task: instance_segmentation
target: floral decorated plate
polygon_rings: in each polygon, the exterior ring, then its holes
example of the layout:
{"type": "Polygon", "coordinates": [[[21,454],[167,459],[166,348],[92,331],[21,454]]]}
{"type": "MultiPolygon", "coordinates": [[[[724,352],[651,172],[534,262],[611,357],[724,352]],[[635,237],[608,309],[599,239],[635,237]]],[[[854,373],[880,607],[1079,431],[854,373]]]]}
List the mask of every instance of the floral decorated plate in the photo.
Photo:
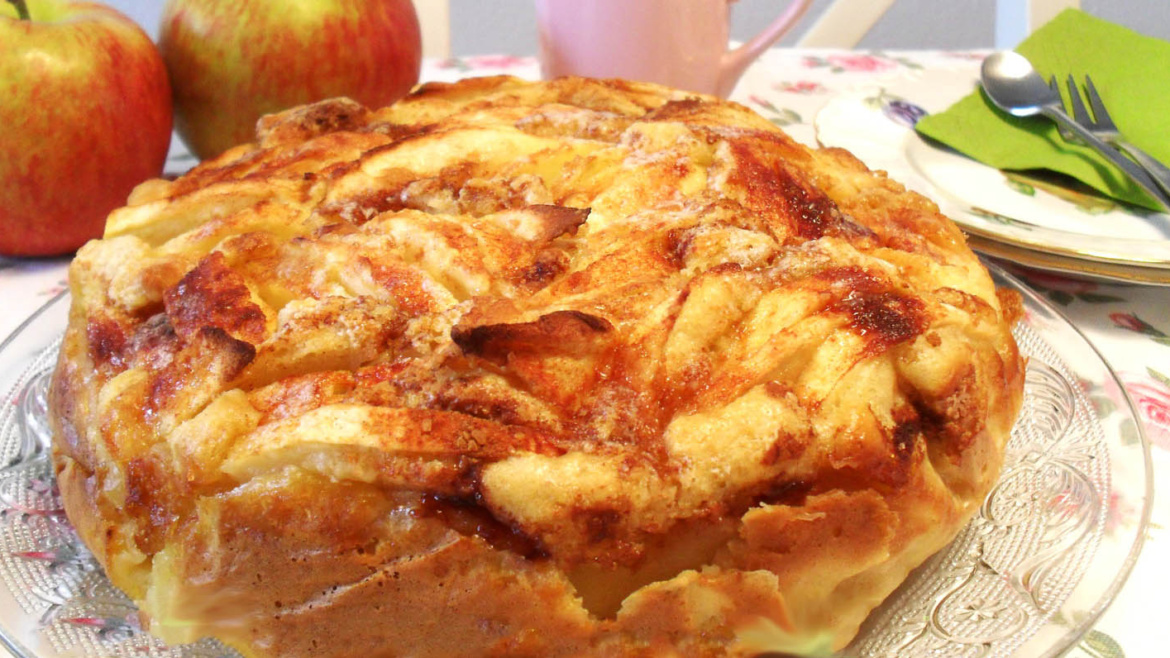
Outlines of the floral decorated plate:
{"type": "MultiPolygon", "coordinates": [[[[1152,500],[1152,478],[1148,447],[1133,410],[1116,377],[1090,344],[1050,305],[992,265],[998,283],[1022,291],[1026,314],[1015,333],[1028,362],[1024,406],[1008,446],[1005,470],[977,516],[953,543],[924,564],[871,618],[847,654],[851,656],[1055,656],[1073,644],[1108,606],[1132,569],[1145,536],[1152,500]]],[[[64,516],[48,456],[47,387],[70,303],[67,294],[61,294],[27,320],[0,348],[0,642],[20,658],[141,656],[183,658],[237,655],[213,641],[170,648],[142,632],[133,603],[109,583],[64,516]]]]}
{"type": "Polygon", "coordinates": [[[872,168],[886,170],[892,178],[936,201],[973,239],[972,246],[986,253],[1043,269],[1108,279],[1170,285],[1170,215],[1128,207],[1069,183],[994,169],[920,137],[912,127],[924,113],[941,111],[977,87],[977,71],[969,70],[904,70],[858,87],[829,101],[815,117],[816,136],[821,145],[847,148],[872,168]]]}

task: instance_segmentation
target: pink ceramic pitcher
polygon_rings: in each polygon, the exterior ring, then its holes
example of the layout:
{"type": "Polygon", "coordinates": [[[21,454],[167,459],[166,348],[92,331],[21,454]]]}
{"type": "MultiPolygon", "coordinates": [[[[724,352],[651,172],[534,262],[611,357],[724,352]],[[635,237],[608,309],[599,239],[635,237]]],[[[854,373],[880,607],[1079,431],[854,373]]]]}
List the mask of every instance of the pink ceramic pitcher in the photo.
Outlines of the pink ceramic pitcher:
{"type": "Polygon", "coordinates": [[[624,78],[652,82],[727,97],[749,64],[794,25],[812,0],[791,0],[783,12],[757,36],[738,48],[729,51],[730,0],[536,0],[542,72],[546,79],[567,75],[624,78]]]}

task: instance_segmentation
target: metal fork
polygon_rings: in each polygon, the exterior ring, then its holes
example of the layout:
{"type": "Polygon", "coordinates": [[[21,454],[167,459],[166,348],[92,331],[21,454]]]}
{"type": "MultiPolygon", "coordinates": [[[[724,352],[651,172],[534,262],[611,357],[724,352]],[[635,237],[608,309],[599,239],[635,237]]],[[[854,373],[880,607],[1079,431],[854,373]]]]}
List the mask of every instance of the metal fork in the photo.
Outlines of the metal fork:
{"type": "MultiPolygon", "coordinates": [[[[1089,76],[1085,75],[1085,91],[1092,109],[1092,115],[1081,98],[1081,92],[1074,76],[1070,74],[1066,80],[1074,119],[1096,137],[1125,153],[1146,171],[1162,191],[1170,196],[1170,169],[1139,148],[1124,140],[1108,113],[1089,76]]],[[[1055,87],[1055,77],[1050,82],[1050,86],[1055,87]]]]}

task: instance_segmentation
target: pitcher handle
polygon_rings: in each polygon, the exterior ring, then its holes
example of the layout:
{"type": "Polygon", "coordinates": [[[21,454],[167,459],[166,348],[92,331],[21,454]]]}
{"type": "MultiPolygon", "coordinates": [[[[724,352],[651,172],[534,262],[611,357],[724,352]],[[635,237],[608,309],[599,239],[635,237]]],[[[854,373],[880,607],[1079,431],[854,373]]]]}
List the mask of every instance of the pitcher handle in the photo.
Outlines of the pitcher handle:
{"type": "Polygon", "coordinates": [[[721,97],[727,97],[746,69],[761,53],[775,42],[793,26],[807,10],[813,0],[791,0],[783,12],[759,34],[739,47],[724,54],[721,62],[718,93],[721,97]]]}

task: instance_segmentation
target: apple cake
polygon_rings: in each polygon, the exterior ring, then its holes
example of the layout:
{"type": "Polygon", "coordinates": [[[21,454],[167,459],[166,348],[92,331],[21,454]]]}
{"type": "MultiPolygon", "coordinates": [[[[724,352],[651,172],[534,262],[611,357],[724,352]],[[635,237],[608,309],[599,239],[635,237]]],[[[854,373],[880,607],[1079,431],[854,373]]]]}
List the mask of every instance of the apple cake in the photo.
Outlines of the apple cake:
{"type": "Polygon", "coordinates": [[[145,182],[108,220],[105,237],[82,248],[70,268],[71,311],[52,390],[55,466],[68,517],[115,584],[135,600],[149,631],[174,644],[212,635],[249,657],[516,655],[736,655],[840,649],[911,570],[954,538],[994,483],[1021,399],[1023,364],[1009,328],[1020,313],[1019,297],[998,290],[957,229],[933,204],[838,149],[809,149],[742,105],[647,84],[567,78],[541,84],[501,76],[422,86],[394,106],[376,110],[339,98],[262,118],[254,143],[235,147],[177,179],[145,182]]]}

